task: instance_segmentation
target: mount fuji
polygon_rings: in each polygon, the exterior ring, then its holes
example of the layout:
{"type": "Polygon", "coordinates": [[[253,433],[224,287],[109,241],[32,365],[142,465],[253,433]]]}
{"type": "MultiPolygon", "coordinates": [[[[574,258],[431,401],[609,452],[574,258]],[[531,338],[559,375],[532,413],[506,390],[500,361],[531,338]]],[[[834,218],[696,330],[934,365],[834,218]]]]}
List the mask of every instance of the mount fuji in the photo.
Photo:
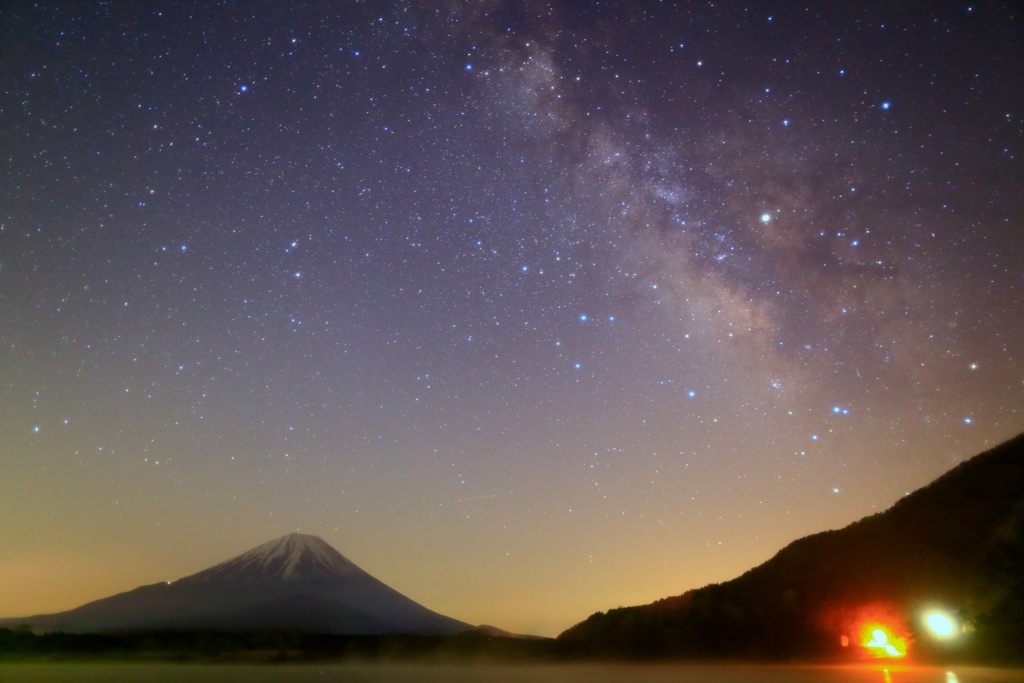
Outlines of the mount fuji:
{"type": "Polygon", "coordinates": [[[216,629],[220,630],[295,629],[311,633],[366,634],[406,633],[426,635],[450,635],[475,628],[471,625],[429,610],[369,575],[318,536],[293,533],[261,545],[231,559],[176,581],[149,585],[95,601],[62,613],[0,620],[0,627],[28,624],[37,630],[75,632],[105,632],[160,629],[216,629]]]}

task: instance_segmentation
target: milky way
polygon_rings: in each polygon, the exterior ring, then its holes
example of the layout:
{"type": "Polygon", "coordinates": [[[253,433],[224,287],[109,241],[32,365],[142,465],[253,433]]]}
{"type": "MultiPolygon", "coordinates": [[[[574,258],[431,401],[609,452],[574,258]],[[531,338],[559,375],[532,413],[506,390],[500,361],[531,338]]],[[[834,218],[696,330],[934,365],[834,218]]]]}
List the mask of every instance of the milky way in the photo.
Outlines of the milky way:
{"type": "Polygon", "coordinates": [[[551,635],[599,609],[644,602],[740,574],[795,538],[878,512],[963,459],[1024,430],[1024,267],[1021,16],[1012,3],[853,2],[527,3],[470,3],[7,3],[2,29],[3,178],[0,195],[0,601],[4,616],[64,609],[136,585],[186,575],[291,530],[320,535],[367,571],[431,608],[468,622],[551,635]]]}

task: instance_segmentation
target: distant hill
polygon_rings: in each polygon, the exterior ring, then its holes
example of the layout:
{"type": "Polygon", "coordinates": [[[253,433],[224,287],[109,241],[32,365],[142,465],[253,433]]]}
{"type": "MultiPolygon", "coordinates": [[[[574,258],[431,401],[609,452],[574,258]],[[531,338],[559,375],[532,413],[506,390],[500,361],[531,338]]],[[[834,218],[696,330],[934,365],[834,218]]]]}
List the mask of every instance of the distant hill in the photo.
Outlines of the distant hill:
{"type": "Polygon", "coordinates": [[[32,626],[34,630],[96,633],[164,629],[208,629],[246,631],[260,629],[293,629],[313,633],[355,634],[366,635],[397,633],[428,635],[449,635],[471,630],[473,626],[427,609],[369,575],[316,535],[288,534],[210,568],[177,581],[144,586],[56,614],[0,619],[0,627],[32,626]]]}
{"type": "Polygon", "coordinates": [[[672,657],[731,658],[857,657],[883,653],[871,634],[879,627],[900,652],[909,648],[911,657],[1018,661],[1024,659],[1024,437],[1020,436],[962,463],[924,488],[904,497],[886,511],[861,520],[837,531],[826,531],[794,541],[763,564],[726,583],[711,585],[646,605],[597,613],[558,636],[559,644],[578,654],[672,657]],[[926,626],[928,610],[942,610],[954,632],[941,639],[926,626]]]}

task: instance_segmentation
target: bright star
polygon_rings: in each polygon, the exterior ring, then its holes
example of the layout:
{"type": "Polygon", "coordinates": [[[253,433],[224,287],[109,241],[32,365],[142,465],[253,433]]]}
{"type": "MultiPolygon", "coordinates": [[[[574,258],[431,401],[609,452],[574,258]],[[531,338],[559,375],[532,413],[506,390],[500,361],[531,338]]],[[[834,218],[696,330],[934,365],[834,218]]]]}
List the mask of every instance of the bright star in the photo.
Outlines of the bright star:
{"type": "Polygon", "coordinates": [[[769,213],[765,213],[761,215],[761,220],[764,224],[765,223],[769,222],[771,220],[771,216],[769,213]]]}

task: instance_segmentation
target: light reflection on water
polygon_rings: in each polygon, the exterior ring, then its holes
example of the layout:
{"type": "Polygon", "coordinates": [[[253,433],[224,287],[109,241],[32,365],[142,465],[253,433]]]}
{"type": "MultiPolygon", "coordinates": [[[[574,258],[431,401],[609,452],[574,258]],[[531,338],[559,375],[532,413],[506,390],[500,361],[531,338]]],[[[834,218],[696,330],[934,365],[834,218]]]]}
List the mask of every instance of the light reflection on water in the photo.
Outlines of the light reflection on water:
{"type": "Polygon", "coordinates": [[[0,683],[54,683],[68,681],[79,683],[168,683],[182,681],[217,683],[334,683],[640,683],[1018,683],[1024,680],[1024,669],[947,668],[904,666],[792,666],[657,664],[567,664],[483,665],[417,664],[241,665],[49,663],[45,664],[0,664],[0,683]]]}

